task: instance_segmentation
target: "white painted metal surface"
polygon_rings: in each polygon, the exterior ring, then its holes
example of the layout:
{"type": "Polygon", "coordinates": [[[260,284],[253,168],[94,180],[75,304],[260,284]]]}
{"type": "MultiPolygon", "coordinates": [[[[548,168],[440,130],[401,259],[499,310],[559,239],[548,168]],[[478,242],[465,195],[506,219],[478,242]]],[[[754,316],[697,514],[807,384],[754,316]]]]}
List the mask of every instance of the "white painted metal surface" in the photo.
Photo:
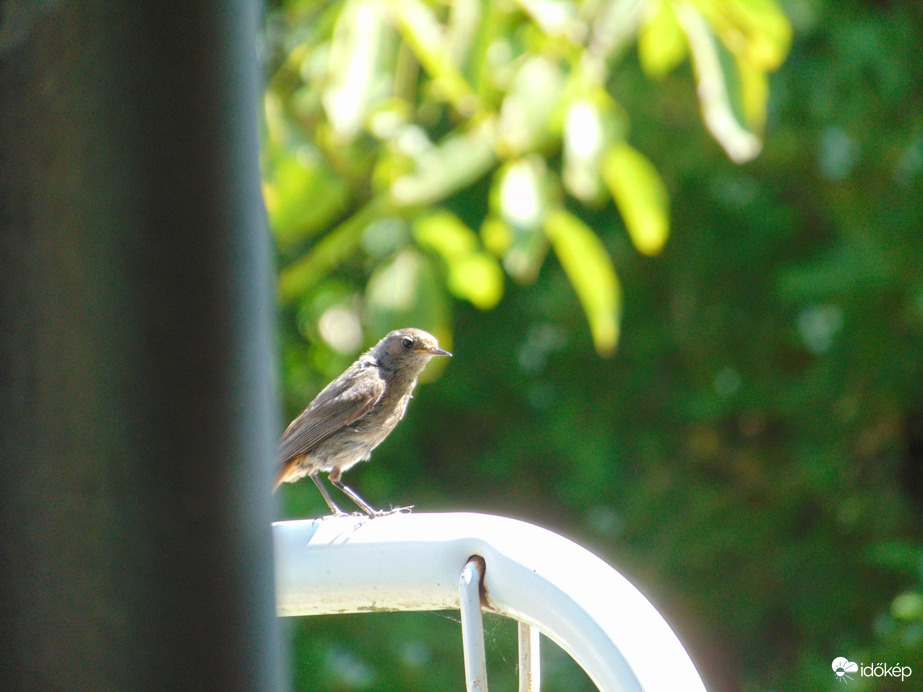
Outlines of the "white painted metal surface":
{"type": "Polygon", "coordinates": [[[517,629],[518,634],[519,682],[519,692],[539,692],[541,684],[540,663],[540,630],[536,627],[519,621],[517,629]]]}
{"type": "Polygon", "coordinates": [[[485,584],[489,609],[537,628],[569,653],[603,692],[637,691],[658,692],[698,692],[706,689],[687,654],[665,620],[636,588],[606,563],[582,547],[550,531],[517,520],[478,514],[392,514],[372,519],[353,516],[279,522],[274,525],[277,598],[278,614],[284,616],[377,611],[459,609],[459,576],[472,554],[483,557],[486,564],[485,584]]]}
{"type": "Polygon", "coordinates": [[[484,562],[479,556],[473,556],[462,570],[459,581],[459,594],[466,684],[467,692],[487,692],[487,672],[481,597],[481,585],[484,573],[484,562]]]}

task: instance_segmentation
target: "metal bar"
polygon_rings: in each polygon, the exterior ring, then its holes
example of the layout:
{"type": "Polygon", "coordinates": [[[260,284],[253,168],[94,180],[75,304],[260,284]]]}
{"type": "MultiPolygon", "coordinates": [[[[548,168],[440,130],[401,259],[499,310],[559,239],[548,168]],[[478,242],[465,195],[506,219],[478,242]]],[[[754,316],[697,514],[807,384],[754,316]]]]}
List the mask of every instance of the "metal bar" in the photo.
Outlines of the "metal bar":
{"type": "Polygon", "coordinates": [[[461,571],[459,582],[459,595],[466,683],[467,692],[487,692],[487,675],[483,623],[481,608],[481,591],[485,568],[484,560],[477,556],[472,556],[461,571]]]}
{"type": "Polygon", "coordinates": [[[540,666],[540,631],[537,627],[519,621],[518,626],[519,679],[519,692],[539,692],[541,684],[540,666]]]}
{"type": "Polygon", "coordinates": [[[484,608],[536,627],[570,654],[602,691],[703,692],[705,688],[690,658],[664,619],[635,587],[598,557],[564,537],[531,524],[507,518],[469,513],[435,514],[414,513],[370,518],[350,516],[275,523],[274,527],[277,600],[277,611],[280,616],[395,610],[435,610],[459,608],[459,573],[472,555],[480,555],[491,568],[484,576],[484,608]]]}
{"type": "Polygon", "coordinates": [[[272,257],[260,187],[258,135],[260,92],[257,46],[260,3],[253,0],[56,1],[0,3],[0,402],[0,624],[0,687],[7,690],[282,690],[289,683],[272,586],[271,473],[278,419],[273,391],[272,257]]]}

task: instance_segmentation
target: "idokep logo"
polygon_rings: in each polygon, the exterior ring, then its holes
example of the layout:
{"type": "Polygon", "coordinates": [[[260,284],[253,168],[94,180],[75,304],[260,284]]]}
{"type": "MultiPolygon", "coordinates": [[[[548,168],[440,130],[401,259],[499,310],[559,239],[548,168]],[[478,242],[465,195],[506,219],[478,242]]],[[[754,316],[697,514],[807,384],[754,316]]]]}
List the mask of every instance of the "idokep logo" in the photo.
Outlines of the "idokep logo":
{"type": "Polygon", "coordinates": [[[838,657],[833,660],[832,667],[837,677],[837,682],[844,682],[853,679],[848,673],[854,673],[858,671],[858,664],[850,661],[844,657],[838,657]]]}
{"type": "Polygon", "coordinates": [[[891,665],[883,663],[859,664],[850,661],[844,657],[836,657],[831,664],[838,682],[847,682],[854,679],[854,674],[858,673],[862,677],[882,678],[887,677],[898,678],[902,681],[911,676],[912,670],[910,666],[903,666],[899,664],[891,665]]]}

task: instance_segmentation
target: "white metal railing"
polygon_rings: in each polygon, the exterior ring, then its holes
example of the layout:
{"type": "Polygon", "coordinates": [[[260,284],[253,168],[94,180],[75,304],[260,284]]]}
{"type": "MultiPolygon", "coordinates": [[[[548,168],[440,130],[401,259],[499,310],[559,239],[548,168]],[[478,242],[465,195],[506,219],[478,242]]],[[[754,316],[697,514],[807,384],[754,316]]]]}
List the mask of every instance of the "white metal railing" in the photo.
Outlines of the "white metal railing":
{"type": "Polygon", "coordinates": [[[380,517],[346,516],[278,522],[274,525],[277,607],[280,616],[365,612],[461,609],[468,690],[487,690],[480,608],[513,618],[520,623],[520,691],[539,689],[538,637],[539,630],[570,654],[603,692],[704,692],[705,688],[686,651],[661,615],[635,587],[605,562],[572,541],[540,527],[509,518],[470,513],[426,514],[397,513],[380,517]]]}

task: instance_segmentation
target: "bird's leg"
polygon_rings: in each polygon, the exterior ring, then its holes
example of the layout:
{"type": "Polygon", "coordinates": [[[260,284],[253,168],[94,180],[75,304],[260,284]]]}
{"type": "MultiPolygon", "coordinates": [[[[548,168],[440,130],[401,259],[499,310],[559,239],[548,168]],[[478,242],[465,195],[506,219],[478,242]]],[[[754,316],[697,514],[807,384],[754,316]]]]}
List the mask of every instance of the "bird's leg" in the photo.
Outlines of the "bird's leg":
{"type": "Polygon", "coordinates": [[[341,473],[339,469],[335,469],[328,474],[328,478],[332,484],[345,494],[366,514],[370,517],[378,516],[386,513],[378,511],[373,508],[353,490],[341,482],[341,473]]]}
{"type": "Polygon", "coordinates": [[[317,475],[317,471],[313,471],[308,474],[318,488],[331,511],[334,516],[344,516],[346,513],[337,506],[332,499],[329,493],[317,475]]]}

